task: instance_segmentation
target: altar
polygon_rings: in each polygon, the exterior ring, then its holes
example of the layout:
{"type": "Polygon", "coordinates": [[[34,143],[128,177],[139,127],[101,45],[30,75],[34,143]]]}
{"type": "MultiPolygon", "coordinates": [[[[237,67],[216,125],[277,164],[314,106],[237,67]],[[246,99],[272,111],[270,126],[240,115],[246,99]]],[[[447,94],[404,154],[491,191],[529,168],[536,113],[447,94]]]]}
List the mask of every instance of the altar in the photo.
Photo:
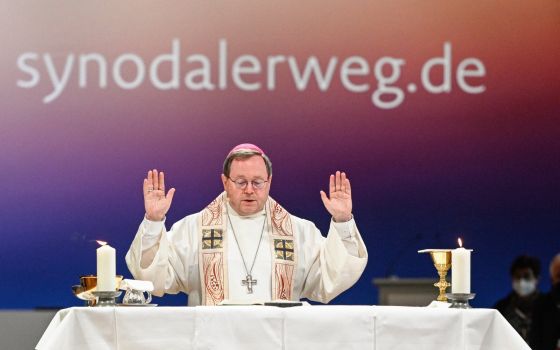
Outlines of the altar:
{"type": "Polygon", "coordinates": [[[61,310],[56,314],[37,345],[37,350],[112,349],[242,349],[246,350],[279,349],[350,349],[399,350],[447,349],[466,350],[531,350],[528,346],[503,317],[494,309],[474,309],[466,310],[417,307],[369,306],[306,306],[287,308],[260,306],[222,306],[218,307],[77,307],[61,310]]]}

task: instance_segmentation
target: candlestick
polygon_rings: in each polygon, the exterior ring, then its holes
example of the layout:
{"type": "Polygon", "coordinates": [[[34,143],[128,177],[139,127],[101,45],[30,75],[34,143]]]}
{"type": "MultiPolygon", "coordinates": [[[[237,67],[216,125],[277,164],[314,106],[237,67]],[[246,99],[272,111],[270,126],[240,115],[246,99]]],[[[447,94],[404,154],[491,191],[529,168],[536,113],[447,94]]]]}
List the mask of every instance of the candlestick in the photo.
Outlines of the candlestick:
{"type": "Polygon", "coordinates": [[[473,299],[476,295],[475,293],[464,294],[458,293],[460,294],[454,293],[447,293],[446,295],[449,300],[451,300],[451,304],[450,308],[463,309],[471,309],[471,307],[469,303],[469,300],[473,299]]]}
{"type": "Polygon", "coordinates": [[[96,297],[96,302],[95,306],[98,307],[114,307],[116,304],[116,298],[120,296],[122,292],[120,291],[96,291],[91,293],[96,297]]]}
{"type": "Polygon", "coordinates": [[[97,291],[109,291],[114,292],[116,289],[116,266],[115,249],[109,246],[106,242],[99,241],[97,242],[103,246],[97,249],[97,291]]]}
{"type": "Polygon", "coordinates": [[[452,293],[459,294],[469,294],[471,290],[470,289],[470,265],[471,250],[466,249],[462,247],[461,239],[459,239],[459,243],[460,247],[452,251],[452,268],[451,266],[452,274],[452,280],[451,285],[452,289],[452,293]]]}

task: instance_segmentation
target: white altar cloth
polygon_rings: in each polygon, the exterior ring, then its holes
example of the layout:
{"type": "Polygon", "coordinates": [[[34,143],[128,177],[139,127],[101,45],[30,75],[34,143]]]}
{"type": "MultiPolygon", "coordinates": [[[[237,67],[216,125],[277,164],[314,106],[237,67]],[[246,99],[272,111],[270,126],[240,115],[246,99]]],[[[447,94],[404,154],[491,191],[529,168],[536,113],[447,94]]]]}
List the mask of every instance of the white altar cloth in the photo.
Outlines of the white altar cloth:
{"type": "Polygon", "coordinates": [[[530,349],[510,325],[496,310],[486,309],[457,310],[453,309],[435,309],[414,307],[370,306],[307,306],[288,308],[257,306],[229,306],[205,307],[120,307],[98,308],[77,307],[61,310],[55,316],[37,345],[37,350],[114,349],[122,350],[159,349],[287,349],[342,349],[403,350],[444,349],[467,350],[505,350],[530,349]]]}

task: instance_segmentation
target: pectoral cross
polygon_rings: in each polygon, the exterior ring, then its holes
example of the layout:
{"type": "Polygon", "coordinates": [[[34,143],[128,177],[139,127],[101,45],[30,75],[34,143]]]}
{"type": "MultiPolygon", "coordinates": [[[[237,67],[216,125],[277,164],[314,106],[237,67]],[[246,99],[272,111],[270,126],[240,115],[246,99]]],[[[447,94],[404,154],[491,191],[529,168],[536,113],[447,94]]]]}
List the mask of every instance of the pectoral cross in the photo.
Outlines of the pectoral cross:
{"type": "Polygon", "coordinates": [[[247,286],[248,294],[252,294],[253,292],[253,285],[255,285],[257,284],[257,280],[253,280],[251,275],[250,274],[246,276],[246,279],[242,280],[242,285],[247,286]]]}

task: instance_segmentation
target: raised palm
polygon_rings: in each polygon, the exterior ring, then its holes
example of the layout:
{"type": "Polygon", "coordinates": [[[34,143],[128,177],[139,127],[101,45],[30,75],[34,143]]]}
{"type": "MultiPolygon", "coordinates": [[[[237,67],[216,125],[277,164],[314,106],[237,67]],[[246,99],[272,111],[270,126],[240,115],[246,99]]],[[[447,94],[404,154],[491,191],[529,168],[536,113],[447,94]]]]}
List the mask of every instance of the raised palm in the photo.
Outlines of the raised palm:
{"type": "Polygon", "coordinates": [[[337,171],[335,175],[330,175],[329,186],[329,194],[328,198],[324,191],[320,191],[321,198],[327,210],[336,222],[342,222],[350,220],[352,217],[352,209],[351,188],[349,180],[344,172],[337,171]]]}
{"type": "Polygon", "coordinates": [[[144,179],[143,186],[144,202],[146,214],[146,219],[154,221],[159,221],[163,220],[171,205],[175,189],[171,188],[166,195],[165,192],[165,181],[163,172],[159,172],[156,169],[148,171],[147,178],[144,179]]]}

